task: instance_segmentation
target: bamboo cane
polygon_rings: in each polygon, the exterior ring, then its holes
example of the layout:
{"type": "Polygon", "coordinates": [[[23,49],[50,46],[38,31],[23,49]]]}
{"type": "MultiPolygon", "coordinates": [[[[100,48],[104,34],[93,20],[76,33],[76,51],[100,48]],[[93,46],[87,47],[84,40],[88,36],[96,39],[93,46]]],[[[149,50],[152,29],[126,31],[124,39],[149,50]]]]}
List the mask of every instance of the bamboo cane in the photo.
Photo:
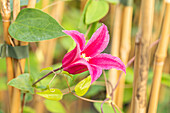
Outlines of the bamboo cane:
{"type": "MultiPolygon", "coordinates": [[[[18,113],[20,112],[21,102],[21,97],[20,99],[21,94],[20,90],[16,89],[14,89],[13,96],[14,97],[16,98],[13,98],[12,103],[11,112],[14,113],[18,113]]],[[[26,59],[21,59],[19,60],[14,60],[16,61],[15,64],[15,75],[16,77],[23,73],[24,73],[25,65],[25,63],[26,59]]],[[[17,16],[20,11],[20,0],[13,0],[13,20],[15,20],[17,16]]],[[[22,42],[15,40],[15,45],[19,45],[21,46],[28,45],[28,42],[22,42]]],[[[36,0],[35,2],[35,0],[31,0],[30,2],[29,0],[29,4],[28,7],[35,7],[36,0]]]]}
{"type": "MultiPolygon", "coordinates": [[[[1,0],[1,13],[3,21],[3,22],[4,38],[5,42],[10,45],[11,45],[10,39],[8,35],[8,30],[10,23],[11,10],[10,9],[10,1],[8,0],[1,0]]],[[[13,65],[13,61],[12,58],[8,57],[6,57],[7,73],[7,75],[8,81],[12,80],[14,77],[13,65]]],[[[9,98],[10,103],[9,101],[10,105],[11,104],[12,96],[12,87],[10,86],[8,86],[9,98]]]]}
{"type": "MultiPolygon", "coordinates": [[[[124,63],[126,65],[128,61],[130,51],[131,47],[131,33],[132,19],[133,7],[131,6],[125,6],[123,10],[123,16],[122,31],[121,43],[120,50],[120,57],[121,59],[124,63]]],[[[125,79],[125,74],[123,74],[119,84],[118,87],[117,97],[116,104],[117,105],[121,108],[123,107],[123,97],[124,93],[125,79]]]]}
{"type": "Polygon", "coordinates": [[[115,16],[116,6],[117,5],[113,5],[113,3],[110,8],[110,30],[111,32],[110,33],[112,38],[113,32],[113,28],[115,16]]]}
{"type": "MultiPolygon", "coordinates": [[[[19,113],[20,112],[21,100],[20,95],[21,97],[21,93],[19,89],[14,88],[13,93],[12,97],[13,95],[11,109],[11,113],[19,113]]],[[[20,0],[13,0],[13,18],[14,22],[17,16],[20,11],[20,0]]],[[[19,62],[17,60],[13,60],[16,61],[14,63],[15,77],[19,76],[21,73],[20,74],[19,62]]],[[[15,45],[19,45],[19,41],[15,40],[14,39],[15,45]]]]}
{"type": "Polygon", "coordinates": [[[169,37],[170,21],[170,3],[167,2],[166,5],[165,15],[163,25],[161,36],[160,42],[159,43],[158,48],[156,52],[154,66],[154,74],[152,86],[150,98],[149,105],[148,113],[156,113],[157,109],[158,100],[159,96],[159,92],[161,83],[161,78],[164,62],[167,55],[168,43],[169,37]]]}
{"type": "Polygon", "coordinates": [[[141,29],[140,27],[141,32],[141,36],[137,37],[136,40],[135,61],[134,70],[134,79],[133,88],[132,105],[132,113],[145,113],[146,111],[146,94],[147,80],[149,65],[149,46],[152,33],[153,18],[154,6],[154,0],[143,0],[142,3],[142,7],[141,24],[141,29]]]}
{"type": "MultiPolygon", "coordinates": [[[[120,40],[121,28],[121,24],[122,8],[120,4],[116,6],[115,17],[115,19],[113,29],[113,36],[111,44],[111,53],[114,57],[115,56],[119,57],[119,52],[120,40]]],[[[109,70],[109,79],[108,79],[113,86],[115,86],[116,82],[118,78],[117,79],[118,71],[114,69],[110,69],[112,70],[109,70]]],[[[114,101],[115,101],[116,93],[114,93],[113,100],[114,101]]],[[[110,88],[108,92],[109,94],[111,93],[111,89],[110,88]]]]}

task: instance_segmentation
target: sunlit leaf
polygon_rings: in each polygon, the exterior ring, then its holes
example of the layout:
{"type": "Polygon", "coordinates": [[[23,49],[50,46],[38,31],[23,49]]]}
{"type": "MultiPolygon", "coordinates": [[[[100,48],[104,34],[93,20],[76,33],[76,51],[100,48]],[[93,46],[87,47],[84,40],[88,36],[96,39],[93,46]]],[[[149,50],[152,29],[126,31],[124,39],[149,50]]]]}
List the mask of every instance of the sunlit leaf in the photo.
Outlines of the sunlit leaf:
{"type": "Polygon", "coordinates": [[[89,88],[91,84],[91,76],[88,76],[88,77],[84,79],[77,84],[75,88],[75,92],[78,96],[82,96],[85,95],[89,88]]]}
{"type": "Polygon", "coordinates": [[[6,80],[5,76],[1,77],[0,78],[0,90],[7,90],[7,83],[6,85],[7,80],[6,80]]]}
{"type": "Polygon", "coordinates": [[[30,79],[30,75],[27,73],[23,73],[25,74],[22,74],[8,82],[8,85],[12,86],[21,90],[25,92],[28,92],[33,94],[34,93],[34,89],[33,89],[31,80],[30,79]]]}
{"type": "Polygon", "coordinates": [[[62,74],[64,74],[72,78],[73,80],[73,76],[66,71],[62,71],[61,75],[62,74]]]}
{"type": "Polygon", "coordinates": [[[49,89],[51,90],[47,90],[42,92],[37,92],[35,93],[45,98],[50,100],[54,100],[58,101],[62,99],[63,95],[62,92],[58,89],[49,89]]]}
{"type": "Polygon", "coordinates": [[[23,113],[36,113],[34,109],[28,106],[24,106],[23,113]]]}
{"type": "Polygon", "coordinates": [[[89,5],[92,1],[93,0],[88,0],[83,10],[83,12],[80,19],[79,28],[83,26],[85,23],[85,19],[87,18],[85,18],[87,10],[87,9],[89,5]]]}
{"type": "Polygon", "coordinates": [[[48,70],[53,71],[53,68],[51,67],[47,67],[42,69],[39,71],[41,72],[45,70],[48,70]]]}
{"type": "Polygon", "coordinates": [[[108,13],[109,9],[109,4],[105,1],[100,0],[96,1],[92,1],[88,7],[87,9],[85,21],[86,24],[90,24],[94,22],[99,21],[101,19],[108,13]]]}
{"type": "MultiPolygon", "coordinates": [[[[111,105],[106,103],[104,103],[102,109],[103,107],[103,112],[106,113],[115,113],[111,105]]],[[[99,113],[101,113],[101,103],[94,103],[94,106],[99,113]]],[[[115,106],[115,108],[117,113],[120,113],[117,109],[115,106]]],[[[122,113],[123,113],[123,112],[122,111],[122,113]]]]}
{"type": "Polygon", "coordinates": [[[10,26],[8,30],[10,35],[14,38],[21,41],[30,42],[36,42],[38,41],[47,40],[63,36],[67,35],[61,31],[64,29],[59,25],[57,21],[49,15],[40,10],[31,8],[26,8],[22,10],[21,10],[16,19],[10,26]]]}
{"type": "Polygon", "coordinates": [[[119,3],[120,0],[104,0],[110,3],[115,4],[119,3]]]}
{"type": "Polygon", "coordinates": [[[49,111],[53,113],[66,113],[66,111],[63,106],[59,101],[47,100],[44,101],[44,102],[47,109],[49,111]]]}

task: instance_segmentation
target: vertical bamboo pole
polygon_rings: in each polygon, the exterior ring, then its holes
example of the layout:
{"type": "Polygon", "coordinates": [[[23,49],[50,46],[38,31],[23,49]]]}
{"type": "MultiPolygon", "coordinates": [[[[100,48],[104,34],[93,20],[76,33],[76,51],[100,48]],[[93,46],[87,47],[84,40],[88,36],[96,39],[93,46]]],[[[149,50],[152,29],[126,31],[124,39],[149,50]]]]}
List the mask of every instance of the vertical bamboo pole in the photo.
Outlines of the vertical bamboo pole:
{"type": "Polygon", "coordinates": [[[163,24],[161,36],[159,44],[156,52],[154,66],[154,74],[152,86],[150,98],[149,105],[148,113],[156,113],[157,109],[158,100],[159,96],[159,92],[161,83],[161,79],[163,67],[165,59],[167,55],[168,43],[169,37],[170,21],[170,2],[168,3],[167,1],[166,6],[165,15],[163,24]]]}
{"type": "MultiPolygon", "coordinates": [[[[11,45],[10,39],[9,37],[8,30],[10,23],[11,10],[10,9],[10,1],[8,0],[1,0],[1,13],[3,21],[3,27],[4,35],[4,39],[7,44],[11,45]]],[[[12,80],[14,77],[13,65],[13,61],[12,58],[8,57],[6,57],[7,73],[7,75],[8,81],[12,80]]],[[[12,87],[10,86],[8,86],[9,98],[11,104],[12,96],[12,87]]]]}
{"type": "Polygon", "coordinates": [[[132,113],[145,113],[146,111],[146,104],[147,106],[146,99],[146,93],[147,81],[149,65],[149,52],[150,54],[149,47],[150,41],[152,33],[153,18],[154,6],[154,0],[142,0],[142,8],[141,23],[140,27],[141,25],[140,31],[141,29],[141,35],[138,35],[140,36],[136,38],[135,58],[134,73],[133,93],[132,102],[132,113]]]}
{"type": "MultiPolygon", "coordinates": [[[[124,63],[126,65],[128,61],[130,51],[131,47],[131,35],[132,19],[133,7],[131,6],[125,6],[123,10],[123,16],[122,31],[121,43],[120,50],[120,57],[121,59],[124,63]]],[[[121,108],[123,107],[123,97],[124,93],[125,79],[125,74],[123,74],[119,84],[118,87],[117,97],[116,104],[117,105],[121,108]]]]}
{"type": "MultiPolygon", "coordinates": [[[[116,6],[115,17],[115,19],[113,27],[113,36],[111,44],[111,53],[114,57],[115,56],[119,57],[119,48],[120,44],[121,28],[122,8],[120,4],[116,6]]],[[[117,79],[118,71],[114,69],[110,69],[112,70],[109,70],[109,79],[108,79],[111,83],[113,86],[114,87],[116,83],[118,78],[117,79]]],[[[115,101],[116,93],[114,93],[113,100],[114,101],[115,101]]],[[[111,89],[108,91],[110,95],[111,92],[111,89]]]]}
{"type": "MultiPolygon", "coordinates": [[[[14,97],[12,101],[11,113],[18,113],[20,112],[21,102],[21,97],[20,99],[21,94],[20,90],[19,90],[15,88],[14,87],[13,97],[14,97]]],[[[20,74],[24,73],[25,65],[25,63],[26,59],[21,59],[19,60],[14,60],[16,61],[15,64],[15,77],[19,76],[20,74]]],[[[13,20],[15,20],[17,16],[20,11],[20,0],[13,0],[13,20]]],[[[28,42],[22,42],[15,40],[15,45],[20,46],[28,45],[28,42]]],[[[36,0],[35,2],[35,0],[31,0],[30,2],[29,0],[29,5],[27,6],[32,8],[35,7],[36,0]]]]}
{"type": "MultiPolygon", "coordinates": [[[[19,89],[14,88],[13,93],[12,103],[11,108],[11,113],[19,113],[20,112],[21,100],[20,95],[21,97],[21,93],[19,89]]],[[[13,20],[14,22],[17,16],[20,11],[20,0],[13,0],[13,20]]],[[[21,73],[19,66],[19,64],[18,60],[15,60],[15,65],[14,63],[15,68],[14,66],[15,72],[15,77],[19,76],[21,73]]],[[[19,41],[15,40],[15,45],[19,45],[19,41]]]]}
{"type": "Polygon", "coordinates": [[[111,4],[110,7],[110,30],[111,32],[110,33],[112,38],[113,33],[113,29],[114,21],[115,17],[116,5],[111,4]]]}

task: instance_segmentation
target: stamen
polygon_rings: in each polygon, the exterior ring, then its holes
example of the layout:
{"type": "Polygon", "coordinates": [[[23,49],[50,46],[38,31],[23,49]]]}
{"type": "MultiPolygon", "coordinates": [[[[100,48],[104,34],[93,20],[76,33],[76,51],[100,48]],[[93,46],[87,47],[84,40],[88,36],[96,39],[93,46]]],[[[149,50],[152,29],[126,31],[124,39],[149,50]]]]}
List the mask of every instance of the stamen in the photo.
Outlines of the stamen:
{"type": "Polygon", "coordinates": [[[86,54],[84,53],[82,53],[81,58],[83,58],[87,61],[90,61],[88,60],[92,57],[86,57],[86,54]]]}

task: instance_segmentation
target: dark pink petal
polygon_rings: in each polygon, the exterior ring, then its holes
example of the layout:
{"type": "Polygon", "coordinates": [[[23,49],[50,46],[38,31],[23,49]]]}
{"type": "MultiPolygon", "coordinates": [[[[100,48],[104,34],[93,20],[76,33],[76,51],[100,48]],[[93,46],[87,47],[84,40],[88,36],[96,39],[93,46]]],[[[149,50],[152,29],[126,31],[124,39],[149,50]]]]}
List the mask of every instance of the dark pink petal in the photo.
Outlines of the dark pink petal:
{"type": "Polygon", "coordinates": [[[89,64],[91,64],[101,67],[103,69],[109,69],[114,68],[118,70],[121,70],[126,73],[126,68],[123,62],[117,57],[111,56],[113,55],[102,53],[104,54],[100,54],[94,57],[93,57],[89,60],[89,64]]]}
{"type": "Polygon", "coordinates": [[[69,65],[77,59],[80,58],[80,49],[78,44],[73,50],[67,53],[64,57],[62,61],[62,66],[63,68],[69,65]]]}
{"type": "Polygon", "coordinates": [[[101,76],[102,72],[102,68],[91,64],[90,67],[92,68],[88,71],[90,71],[91,79],[91,84],[95,81],[101,76]]]}
{"type": "Polygon", "coordinates": [[[103,24],[98,30],[94,33],[89,41],[82,52],[83,53],[85,53],[88,58],[89,56],[92,57],[102,52],[107,46],[109,42],[109,36],[107,28],[107,26],[103,24]]]}
{"type": "Polygon", "coordinates": [[[92,83],[99,78],[102,73],[102,68],[94,65],[93,64],[91,65],[84,59],[82,58],[77,59],[75,62],[74,62],[68,66],[63,68],[63,70],[69,72],[71,74],[76,74],[81,73],[85,71],[89,70],[92,80],[91,83],[92,83]]]}
{"type": "Polygon", "coordinates": [[[68,31],[70,30],[64,30],[62,31],[73,38],[73,39],[76,43],[76,45],[77,43],[82,51],[85,45],[85,39],[84,34],[77,32],[79,31],[72,30],[68,31]]]}
{"type": "Polygon", "coordinates": [[[78,59],[74,62],[68,66],[63,68],[63,70],[69,72],[71,74],[76,74],[81,73],[88,70],[87,66],[88,67],[91,68],[88,66],[90,66],[86,60],[82,58],[80,58],[78,59]]]}

